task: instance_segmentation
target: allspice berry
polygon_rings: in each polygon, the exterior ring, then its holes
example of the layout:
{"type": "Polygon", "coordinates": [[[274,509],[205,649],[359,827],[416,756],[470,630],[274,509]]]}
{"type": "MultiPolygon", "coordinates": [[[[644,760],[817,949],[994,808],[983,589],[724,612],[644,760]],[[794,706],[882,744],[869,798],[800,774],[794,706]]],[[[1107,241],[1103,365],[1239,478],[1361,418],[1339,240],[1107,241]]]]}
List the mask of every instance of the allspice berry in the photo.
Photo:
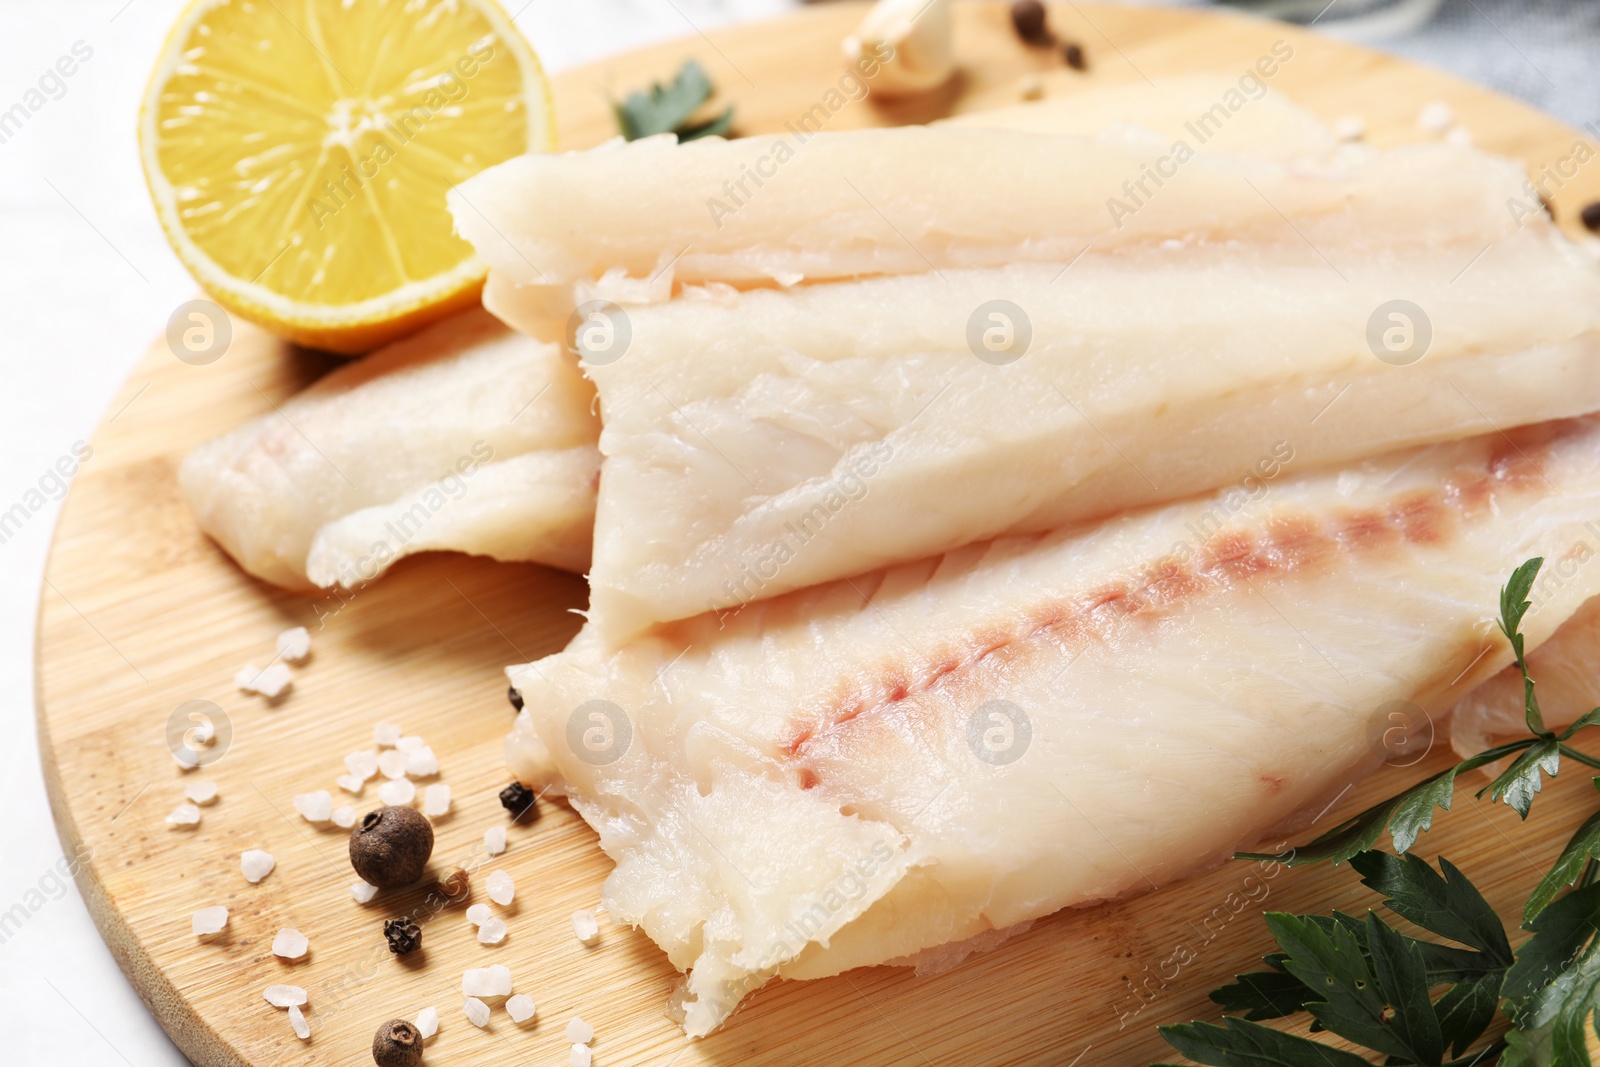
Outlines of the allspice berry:
{"type": "Polygon", "coordinates": [[[373,1058],[378,1067],[414,1067],[421,1062],[423,1055],[423,1040],[421,1034],[412,1023],[401,1019],[396,1019],[385,1023],[376,1031],[372,1046],[373,1058]]]}
{"type": "Polygon", "coordinates": [[[1011,7],[1010,12],[1014,30],[1023,41],[1035,45],[1045,45],[1053,43],[1054,37],[1048,26],[1048,13],[1041,0],[1018,0],[1011,7]]]}
{"type": "Polygon", "coordinates": [[[351,833],[349,852],[353,869],[367,883],[385,889],[401,888],[414,884],[422,878],[433,847],[434,835],[430,821],[414,808],[389,806],[368,813],[351,833]]]}

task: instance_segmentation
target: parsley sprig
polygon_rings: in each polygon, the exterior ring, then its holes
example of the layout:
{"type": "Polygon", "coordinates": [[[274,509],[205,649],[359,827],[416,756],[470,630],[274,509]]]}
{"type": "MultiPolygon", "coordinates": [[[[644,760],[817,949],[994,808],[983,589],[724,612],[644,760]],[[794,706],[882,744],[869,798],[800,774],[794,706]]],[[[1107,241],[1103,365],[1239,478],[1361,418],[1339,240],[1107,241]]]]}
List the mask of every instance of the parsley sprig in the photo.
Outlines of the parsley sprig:
{"type": "Polygon", "coordinates": [[[1404,934],[1370,908],[1365,916],[1266,913],[1266,923],[1279,949],[1262,959],[1268,969],[1242,975],[1210,994],[1225,1013],[1222,1025],[1194,1022],[1161,1027],[1162,1036],[1188,1059],[1216,1067],[1593,1067],[1587,1049],[1588,1030],[1600,1031],[1600,810],[1583,822],[1526,902],[1522,927],[1532,935],[1514,952],[1503,923],[1466,876],[1441,855],[1436,868],[1408,851],[1430,826],[1435,808],[1449,810],[1457,775],[1516,754],[1509,767],[1476,795],[1508,803],[1525,819],[1546,775],[1556,776],[1563,756],[1592,767],[1600,763],[1566,743],[1578,732],[1600,721],[1600,708],[1590,711],[1559,735],[1546,728],[1527,665],[1521,626],[1542,558],[1519,566],[1501,592],[1499,622],[1524,681],[1525,720],[1530,736],[1480,753],[1354,816],[1306,845],[1282,854],[1245,853],[1238,857],[1292,864],[1347,861],[1388,910],[1433,937],[1404,934]],[[1331,1033],[1368,1052],[1349,1052],[1263,1023],[1304,1013],[1311,1017],[1310,1031],[1331,1033]],[[1503,1035],[1479,1046],[1502,1010],[1513,1025],[1503,1035]],[[1387,828],[1397,855],[1373,848],[1387,828]]]}
{"type": "Polygon", "coordinates": [[[716,117],[700,123],[690,123],[691,116],[713,95],[714,89],[709,77],[697,60],[686,60],[670,85],[654,84],[646,91],[632,91],[622,102],[613,102],[613,109],[621,134],[629,141],[662,133],[676,133],[681,143],[703,137],[727,134],[732,127],[733,107],[729,106],[716,117]]]}

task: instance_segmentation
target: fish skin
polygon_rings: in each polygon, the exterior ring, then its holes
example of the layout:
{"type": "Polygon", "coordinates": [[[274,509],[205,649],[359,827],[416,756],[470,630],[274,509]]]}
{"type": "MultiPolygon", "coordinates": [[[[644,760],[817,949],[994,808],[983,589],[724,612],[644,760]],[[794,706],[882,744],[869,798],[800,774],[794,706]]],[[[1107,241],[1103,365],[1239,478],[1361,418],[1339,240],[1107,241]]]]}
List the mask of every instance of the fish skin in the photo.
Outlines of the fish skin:
{"type": "Polygon", "coordinates": [[[530,560],[580,571],[587,565],[599,457],[595,445],[599,430],[591,389],[565,351],[516,334],[481,309],[472,309],[335,370],[267,414],[189,452],[179,470],[180,488],[199,525],[249,573],[292,589],[373,578],[398,557],[427,549],[463,550],[507,560],[530,560]],[[307,577],[308,559],[320,556],[318,574],[307,577]]]}
{"type": "MultiPolygon", "coordinates": [[[[1213,494],[1050,534],[1010,538],[665,626],[614,649],[588,626],[564,652],[507,671],[526,703],[505,746],[517,777],[566,793],[616,864],[602,895],[612,917],[643,928],[688,975],[687,1033],[705,1035],[772,974],[804,979],[908,957],[1073,906],[1144,892],[1220,860],[1339,791],[1386,757],[1387,706],[1401,698],[1437,717],[1511,658],[1492,625],[1500,586],[1524,558],[1569,552],[1600,505],[1600,416],[1372,457],[1340,469],[1285,475],[1238,507],[1213,494]]],[[[1527,647],[1538,648],[1600,585],[1600,568],[1582,568],[1527,615],[1527,647]]]]}
{"type": "Polygon", "coordinates": [[[1305,247],[1254,257],[1235,249],[1086,257],[1068,268],[1035,265],[883,278],[782,290],[690,289],[669,304],[630,308],[631,344],[621,359],[585,368],[601,394],[604,464],[591,573],[593,620],[614,643],[659,622],[732,606],[1011,532],[1037,532],[1247,479],[1289,458],[1297,471],[1378,452],[1600,410],[1600,272],[1552,230],[1530,228],[1485,254],[1474,236],[1449,246],[1391,253],[1325,245],[1340,273],[1305,247]],[[1425,356],[1406,367],[1384,363],[1370,346],[1369,322],[1397,292],[1424,308],[1433,335],[1425,356]],[[1009,300],[1031,321],[1032,345],[1010,366],[983,363],[972,346],[972,311],[991,299],[1009,300]]]}

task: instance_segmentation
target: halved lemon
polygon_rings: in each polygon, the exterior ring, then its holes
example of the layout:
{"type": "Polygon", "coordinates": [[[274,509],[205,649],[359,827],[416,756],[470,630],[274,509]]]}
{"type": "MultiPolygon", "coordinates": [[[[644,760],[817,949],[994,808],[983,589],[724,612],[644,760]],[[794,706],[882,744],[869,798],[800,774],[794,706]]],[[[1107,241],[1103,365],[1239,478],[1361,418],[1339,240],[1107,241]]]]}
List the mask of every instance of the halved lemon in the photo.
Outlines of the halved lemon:
{"type": "Polygon", "coordinates": [[[485,270],[469,245],[454,235],[445,192],[469,176],[520,153],[553,148],[555,126],[548,83],[533,51],[495,0],[194,0],[173,27],[146,91],[140,118],[140,144],[145,173],[163,228],[179,257],[213,298],[230,310],[298,343],[341,352],[362,352],[477,300],[485,270]]]}

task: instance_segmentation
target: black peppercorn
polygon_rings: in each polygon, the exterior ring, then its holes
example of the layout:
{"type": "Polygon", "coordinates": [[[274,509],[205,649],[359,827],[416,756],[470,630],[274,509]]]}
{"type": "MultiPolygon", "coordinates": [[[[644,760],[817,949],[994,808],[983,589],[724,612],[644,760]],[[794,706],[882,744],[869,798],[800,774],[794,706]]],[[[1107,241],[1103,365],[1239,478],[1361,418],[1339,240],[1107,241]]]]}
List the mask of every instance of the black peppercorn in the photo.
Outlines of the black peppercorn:
{"type": "MultiPolygon", "coordinates": [[[[535,805],[535,795],[530,788],[518,781],[514,781],[499,792],[499,799],[503,807],[516,819],[522,819],[535,805]]],[[[533,815],[537,815],[536,810],[533,815]]]]}
{"type": "Polygon", "coordinates": [[[1022,40],[1032,45],[1047,45],[1053,43],[1054,38],[1047,24],[1047,12],[1040,0],[1017,0],[1010,9],[1011,18],[1015,31],[1022,40]]]}
{"type": "Polygon", "coordinates": [[[1595,232],[1600,232],[1600,201],[1588,203],[1581,211],[1580,218],[1584,226],[1589,230],[1595,232]]]}
{"type": "Polygon", "coordinates": [[[421,934],[421,927],[411,919],[387,919],[383,926],[384,935],[392,952],[398,955],[408,954],[420,946],[421,934]]]}
{"type": "Polygon", "coordinates": [[[1074,70],[1083,71],[1088,68],[1082,47],[1076,43],[1068,43],[1063,48],[1063,56],[1067,66],[1074,70]]]}
{"type": "Polygon", "coordinates": [[[378,1067],[414,1067],[421,1062],[423,1054],[423,1039],[416,1027],[408,1021],[396,1019],[385,1023],[376,1031],[372,1046],[373,1058],[378,1067]]]}
{"type": "Polygon", "coordinates": [[[431,854],[434,838],[433,829],[427,818],[413,808],[389,806],[368,813],[351,833],[349,852],[352,865],[358,875],[369,884],[386,889],[409,886],[420,880],[431,854]]]}
{"type": "Polygon", "coordinates": [[[524,701],[521,695],[515,687],[508,687],[508,698],[510,703],[514,709],[519,712],[524,709],[524,701]]]}

